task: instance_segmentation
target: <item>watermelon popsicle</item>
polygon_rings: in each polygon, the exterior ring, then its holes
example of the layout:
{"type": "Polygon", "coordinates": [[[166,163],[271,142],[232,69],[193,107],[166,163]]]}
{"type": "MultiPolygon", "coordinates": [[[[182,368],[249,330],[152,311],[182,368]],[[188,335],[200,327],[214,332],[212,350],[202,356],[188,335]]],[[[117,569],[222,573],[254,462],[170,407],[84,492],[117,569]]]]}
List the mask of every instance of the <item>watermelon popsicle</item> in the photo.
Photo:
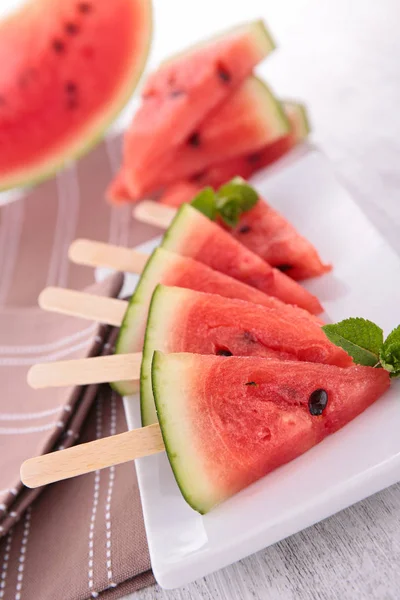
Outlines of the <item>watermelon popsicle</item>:
{"type": "Polygon", "coordinates": [[[193,509],[203,514],[276,468],[296,458],[357,417],[388,389],[390,382],[388,373],[381,369],[359,366],[346,369],[329,365],[268,360],[257,357],[221,357],[192,354],[166,354],[155,352],[152,365],[152,384],[163,437],[168,457],[178,485],[185,499],[193,509]]]}
{"type": "MultiPolygon", "coordinates": [[[[203,514],[279,466],[297,457],[345,425],[373,403],[390,386],[388,371],[361,366],[344,369],[328,365],[276,361],[255,357],[222,357],[187,354],[166,354],[155,352],[152,364],[152,382],[160,423],[137,429],[27,460],[21,466],[21,480],[29,487],[37,487],[160,452],[166,450],[174,475],[184,497],[191,507],[203,514]]],[[[111,357],[98,357],[82,361],[106,361],[111,357]]],[[[52,362],[50,369],[58,364],[52,362]]]]}
{"type": "Polygon", "coordinates": [[[206,264],[211,267],[279,299],[289,304],[294,304],[314,314],[320,314],[323,309],[317,298],[281,271],[272,267],[263,259],[249,250],[231,235],[190,205],[186,203],[179,208],[162,241],[162,247],[182,255],[191,257],[206,264]]]}

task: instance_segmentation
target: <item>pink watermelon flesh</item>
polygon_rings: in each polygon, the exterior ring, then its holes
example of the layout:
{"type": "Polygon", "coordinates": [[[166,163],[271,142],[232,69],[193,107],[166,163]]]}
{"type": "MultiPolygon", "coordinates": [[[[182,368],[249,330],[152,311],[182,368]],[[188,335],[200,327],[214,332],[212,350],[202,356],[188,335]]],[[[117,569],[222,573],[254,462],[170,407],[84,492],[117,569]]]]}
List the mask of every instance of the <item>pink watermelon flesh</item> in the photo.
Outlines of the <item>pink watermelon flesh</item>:
{"type": "Polygon", "coordinates": [[[319,314],[323,310],[317,298],[279,270],[271,267],[268,263],[242,245],[231,235],[188,204],[183,204],[179,209],[171,225],[163,238],[162,247],[175,253],[190,257],[264,292],[269,295],[274,296],[287,303],[296,305],[314,314],[319,314]]]}
{"type": "MultiPolygon", "coordinates": [[[[120,330],[116,345],[116,354],[122,354],[141,351],[143,344],[149,307],[154,290],[158,284],[173,286],[216,294],[228,298],[235,298],[272,308],[292,319],[307,319],[321,326],[322,321],[304,310],[284,303],[279,300],[241,282],[212,269],[203,264],[192,259],[169,252],[162,248],[157,248],[149,259],[127,309],[120,330]]],[[[122,395],[128,395],[133,393],[137,386],[132,382],[120,382],[112,386],[122,395]]]]}
{"type": "Polygon", "coordinates": [[[273,266],[294,279],[298,280],[321,275],[330,271],[333,266],[323,264],[315,248],[307,239],[300,235],[294,227],[279,213],[264,201],[259,201],[251,210],[242,214],[240,222],[230,233],[245,246],[273,266]]]}
{"type": "MultiPolygon", "coordinates": [[[[185,202],[190,202],[195,195],[205,186],[219,187],[236,176],[248,178],[260,169],[271,164],[280,158],[307,136],[309,132],[307,117],[305,107],[299,104],[284,101],[282,105],[290,124],[290,132],[257,152],[228,159],[200,172],[189,179],[175,182],[169,185],[158,200],[162,203],[176,208],[185,202]]],[[[129,198],[125,193],[125,199],[129,198]]]]}
{"type": "MultiPolygon", "coordinates": [[[[245,153],[253,153],[287,135],[289,131],[289,123],[279,102],[264,83],[255,77],[248,77],[230,96],[187,136],[186,140],[175,149],[172,148],[168,156],[168,162],[160,164],[156,159],[151,165],[140,173],[141,184],[138,190],[142,195],[154,192],[170,183],[197,173],[215,163],[245,153]]],[[[131,167],[125,160],[124,168],[125,172],[131,167]]]]}
{"type": "Polygon", "coordinates": [[[384,370],[360,366],[344,369],[335,366],[307,363],[283,362],[255,357],[248,358],[203,356],[192,354],[165,354],[155,352],[152,373],[153,387],[160,424],[169,460],[182,494],[191,507],[203,514],[271,471],[301,455],[359,415],[382,395],[389,388],[389,375],[384,370]],[[311,415],[309,403],[311,395],[321,390],[327,392],[327,405],[320,415],[311,415]]]}
{"type": "Polygon", "coordinates": [[[149,77],[143,92],[143,103],[135,115],[124,141],[124,161],[126,185],[132,197],[138,197],[143,191],[142,176],[156,164],[160,170],[167,165],[173,149],[184,143],[209,113],[231,95],[232,91],[251,74],[253,69],[273,48],[273,43],[262,22],[258,21],[240,26],[171,59],[149,77]]]}
{"type": "Polygon", "coordinates": [[[143,354],[141,373],[141,393],[142,423],[146,425],[156,421],[150,377],[152,356],[155,350],[166,352],[192,352],[202,354],[232,354],[236,356],[262,356],[266,358],[277,358],[281,360],[293,360],[324,363],[347,367],[352,364],[352,359],[345,351],[330,342],[319,325],[309,320],[271,308],[236,299],[224,298],[222,296],[174,287],[158,286],[154,292],[148,318],[143,354]]]}
{"type": "Polygon", "coordinates": [[[96,141],[107,125],[127,101],[142,71],[148,52],[151,33],[151,0],[38,0],[28,3],[0,24],[0,189],[43,178],[51,173],[68,159],[81,153],[96,141]]]}
{"type": "Polygon", "coordinates": [[[210,185],[214,187],[219,187],[227,181],[236,176],[247,178],[259,170],[274,163],[307,137],[309,130],[307,115],[305,107],[300,104],[283,101],[283,107],[290,124],[290,132],[286,135],[256,152],[233,158],[220,163],[204,171],[193,178],[193,182],[203,186],[210,185]]]}
{"type": "MultiPolygon", "coordinates": [[[[256,206],[242,215],[238,225],[232,229],[220,224],[225,229],[246,247],[266,261],[272,266],[280,270],[293,279],[300,280],[321,275],[330,271],[333,267],[322,262],[315,247],[294,228],[283,216],[264,201],[259,201],[256,206]]],[[[183,182],[170,187],[167,197],[161,200],[165,204],[178,207],[189,199],[191,200],[202,188],[189,182],[183,182]]]]}

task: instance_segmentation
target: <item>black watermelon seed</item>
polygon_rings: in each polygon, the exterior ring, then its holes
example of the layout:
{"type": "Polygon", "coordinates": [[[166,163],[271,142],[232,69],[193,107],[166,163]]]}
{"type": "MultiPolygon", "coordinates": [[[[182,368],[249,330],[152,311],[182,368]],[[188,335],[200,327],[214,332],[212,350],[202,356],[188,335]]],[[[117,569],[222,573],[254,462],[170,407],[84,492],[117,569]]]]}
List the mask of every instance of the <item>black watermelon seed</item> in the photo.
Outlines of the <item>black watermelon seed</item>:
{"type": "Polygon", "coordinates": [[[79,29],[78,25],[72,22],[69,22],[65,24],[65,29],[66,33],[70,35],[74,35],[78,33],[79,29]]]}
{"type": "Polygon", "coordinates": [[[249,155],[248,155],[247,159],[250,164],[255,164],[259,162],[261,158],[261,154],[259,153],[253,153],[249,155]]]}
{"type": "Polygon", "coordinates": [[[91,4],[88,2],[79,2],[77,5],[77,7],[78,11],[85,14],[89,13],[92,9],[93,8],[91,4]]]}
{"type": "Polygon", "coordinates": [[[256,382],[252,381],[245,383],[246,386],[255,386],[253,387],[257,386],[256,382]]]}
{"type": "Polygon", "coordinates": [[[217,74],[220,79],[224,82],[230,82],[231,78],[231,76],[230,72],[226,69],[222,63],[218,63],[217,68],[217,74]]]}
{"type": "Polygon", "coordinates": [[[282,272],[286,272],[292,269],[293,267],[293,265],[287,264],[281,264],[276,266],[276,268],[282,272]]]}
{"type": "Polygon", "coordinates": [[[207,172],[208,171],[204,170],[190,177],[190,180],[193,182],[197,183],[201,183],[207,174],[207,172]]]}
{"type": "Polygon", "coordinates": [[[320,416],[326,408],[328,401],[328,393],[323,389],[318,389],[311,393],[309,398],[308,405],[310,414],[314,416],[320,416]]]}
{"type": "Polygon", "coordinates": [[[218,349],[216,353],[217,355],[222,356],[232,356],[232,354],[229,350],[225,349],[218,349]]]}
{"type": "Polygon", "coordinates": [[[67,81],[65,85],[65,89],[68,94],[74,95],[77,91],[77,84],[72,81],[67,81]]]}
{"type": "Polygon", "coordinates": [[[183,90],[179,89],[175,89],[170,92],[170,96],[173,97],[178,97],[186,94],[185,93],[183,90]]]}
{"type": "Polygon", "coordinates": [[[241,233],[248,233],[251,229],[252,228],[248,225],[243,225],[239,227],[238,232],[241,233]]]}
{"type": "Polygon", "coordinates": [[[195,132],[188,138],[187,142],[190,146],[195,147],[199,147],[200,145],[200,137],[198,133],[199,132],[195,132]]]}
{"type": "Polygon", "coordinates": [[[57,53],[60,54],[64,52],[65,50],[65,45],[63,41],[59,39],[54,39],[52,43],[53,50],[57,53]]]}

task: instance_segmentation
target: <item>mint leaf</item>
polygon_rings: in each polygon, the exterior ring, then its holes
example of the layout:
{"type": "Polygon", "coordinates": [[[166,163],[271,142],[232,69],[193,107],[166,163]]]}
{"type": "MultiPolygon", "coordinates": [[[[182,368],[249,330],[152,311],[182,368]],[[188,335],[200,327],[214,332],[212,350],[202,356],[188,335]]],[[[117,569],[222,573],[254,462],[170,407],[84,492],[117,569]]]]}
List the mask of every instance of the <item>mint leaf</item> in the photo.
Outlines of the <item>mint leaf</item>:
{"type": "Polygon", "coordinates": [[[191,202],[191,205],[210,219],[215,221],[217,213],[216,202],[216,198],[214,190],[210,187],[206,187],[199,192],[194,198],[191,202]]]}
{"type": "Polygon", "coordinates": [[[353,359],[356,364],[368,366],[376,366],[380,360],[379,355],[383,346],[383,333],[382,329],[372,322],[368,320],[360,318],[348,318],[336,324],[331,324],[323,326],[322,328],[330,341],[343,348],[353,359]]]}
{"type": "Polygon", "coordinates": [[[239,206],[243,212],[250,210],[258,201],[258,195],[254,189],[250,186],[240,177],[236,177],[226,184],[220,187],[217,193],[218,197],[233,197],[237,198],[239,206]]]}
{"type": "Polygon", "coordinates": [[[224,222],[230,227],[234,227],[238,224],[240,216],[242,213],[238,196],[233,195],[226,197],[217,197],[216,201],[216,205],[218,213],[224,222]]]}
{"type": "Polygon", "coordinates": [[[380,361],[382,365],[391,375],[391,377],[400,377],[400,325],[389,334],[382,347],[379,354],[380,361]]]}

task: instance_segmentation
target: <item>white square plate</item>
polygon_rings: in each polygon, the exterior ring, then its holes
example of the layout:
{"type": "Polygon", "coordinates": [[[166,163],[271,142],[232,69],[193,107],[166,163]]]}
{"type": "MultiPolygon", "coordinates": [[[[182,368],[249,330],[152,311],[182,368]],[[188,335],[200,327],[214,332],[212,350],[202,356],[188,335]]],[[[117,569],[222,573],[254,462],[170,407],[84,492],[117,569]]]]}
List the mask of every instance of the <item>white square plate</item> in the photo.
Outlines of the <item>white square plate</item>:
{"type": "MultiPolygon", "coordinates": [[[[203,517],[190,509],[180,494],[165,454],[139,459],[136,464],[153,571],[158,582],[164,588],[178,587],[227,565],[297,532],[400,480],[400,386],[394,382],[390,391],[363,414],[347,426],[296,460],[280,468],[203,517]]],[[[254,183],[260,192],[314,243],[324,259],[335,264],[333,273],[307,283],[307,287],[319,297],[324,304],[329,319],[335,322],[350,316],[362,316],[377,322],[387,333],[399,323],[400,289],[400,259],[387,244],[335,178],[325,158],[313,150],[284,162],[254,179],[254,183]]],[[[124,399],[129,428],[140,427],[139,403],[136,397],[124,399]]],[[[153,241],[140,248],[151,249],[158,243],[153,241]]],[[[131,290],[135,279],[128,281],[131,290]]]]}

